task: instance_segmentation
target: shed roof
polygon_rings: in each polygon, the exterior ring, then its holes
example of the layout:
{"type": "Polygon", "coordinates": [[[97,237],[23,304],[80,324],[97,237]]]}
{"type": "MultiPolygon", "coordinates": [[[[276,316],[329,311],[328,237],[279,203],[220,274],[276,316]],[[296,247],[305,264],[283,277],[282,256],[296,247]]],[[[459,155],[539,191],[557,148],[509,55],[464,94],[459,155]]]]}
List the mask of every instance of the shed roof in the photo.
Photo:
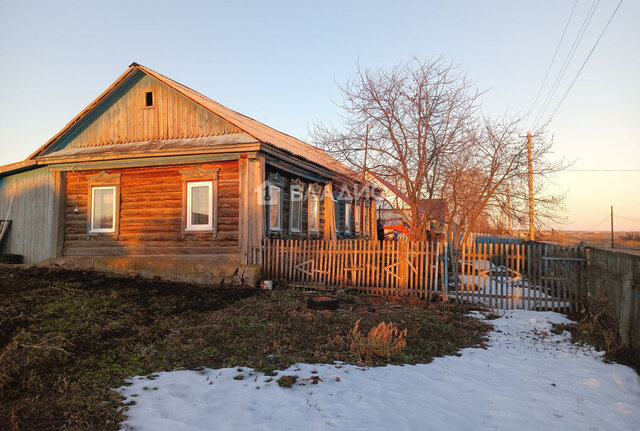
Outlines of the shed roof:
{"type": "MultiPolygon", "coordinates": [[[[422,214],[428,213],[429,217],[445,224],[447,216],[446,199],[421,199],[418,203],[417,207],[418,211],[422,214]]],[[[406,204],[410,205],[408,196],[397,187],[380,176],[370,171],[366,172],[406,204]]]]}
{"type": "MultiPolygon", "coordinates": [[[[289,135],[272,128],[254,119],[237,112],[212,100],[192,89],[152,70],[136,63],[132,63],[128,69],[106,90],[79,114],[57,134],[26,160],[46,158],[48,152],[61,137],[82,120],[105,98],[130,76],[138,70],[154,78],[206,109],[234,125],[261,143],[269,145],[306,160],[337,173],[348,176],[355,179],[355,173],[343,164],[324,151],[289,135]]],[[[71,151],[71,149],[62,149],[54,152],[58,155],[71,151]]],[[[161,149],[159,140],[146,145],[157,145],[154,149],[161,149]]],[[[104,146],[90,151],[99,152],[106,150],[104,146]]]]}

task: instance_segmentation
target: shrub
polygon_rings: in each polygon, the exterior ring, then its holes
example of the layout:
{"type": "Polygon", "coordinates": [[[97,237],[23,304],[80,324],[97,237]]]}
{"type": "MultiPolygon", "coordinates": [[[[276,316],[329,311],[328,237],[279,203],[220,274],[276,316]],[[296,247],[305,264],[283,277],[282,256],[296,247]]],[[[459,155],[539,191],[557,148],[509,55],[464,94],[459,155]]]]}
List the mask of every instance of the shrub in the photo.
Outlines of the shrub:
{"type": "Polygon", "coordinates": [[[378,357],[389,359],[400,354],[406,346],[406,342],[407,328],[401,331],[394,326],[392,322],[387,323],[382,322],[370,330],[367,336],[362,335],[359,329],[360,319],[356,321],[354,328],[350,332],[348,336],[348,340],[350,348],[353,353],[365,358],[378,357]]]}

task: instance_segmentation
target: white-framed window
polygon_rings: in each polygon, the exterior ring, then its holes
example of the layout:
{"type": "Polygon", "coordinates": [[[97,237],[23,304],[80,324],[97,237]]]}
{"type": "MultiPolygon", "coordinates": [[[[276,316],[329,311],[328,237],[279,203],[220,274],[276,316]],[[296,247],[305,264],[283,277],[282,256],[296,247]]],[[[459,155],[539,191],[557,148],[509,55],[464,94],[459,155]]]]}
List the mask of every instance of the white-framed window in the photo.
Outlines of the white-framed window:
{"type": "Polygon", "coordinates": [[[359,202],[354,203],[355,209],[355,232],[357,236],[361,231],[361,206],[359,202]]]}
{"type": "Polygon", "coordinates": [[[290,231],[296,233],[301,233],[302,204],[303,196],[302,191],[297,189],[292,186],[292,188],[290,191],[290,213],[289,217],[290,221],[290,231]]]}
{"type": "Polygon", "coordinates": [[[269,198],[268,205],[269,203],[269,229],[272,231],[280,231],[282,223],[281,224],[282,214],[282,189],[276,185],[270,184],[268,188],[269,198]]]}
{"type": "Polygon", "coordinates": [[[213,181],[203,181],[199,182],[187,182],[187,216],[186,231],[203,231],[212,230],[213,226],[213,201],[212,197],[213,181]]]}
{"type": "Polygon", "coordinates": [[[350,235],[351,233],[351,226],[352,210],[352,206],[353,204],[349,202],[345,202],[344,231],[345,235],[350,235]]]}
{"type": "Polygon", "coordinates": [[[116,186],[96,186],[91,188],[91,220],[90,233],[114,233],[116,220],[116,186]]]}
{"type": "Polygon", "coordinates": [[[308,224],[310,232],[319,232],[320,212],[320,202],[319,195],[311,192],[309,195],[308,203],[309,201],[308,210],[308,224]]]}

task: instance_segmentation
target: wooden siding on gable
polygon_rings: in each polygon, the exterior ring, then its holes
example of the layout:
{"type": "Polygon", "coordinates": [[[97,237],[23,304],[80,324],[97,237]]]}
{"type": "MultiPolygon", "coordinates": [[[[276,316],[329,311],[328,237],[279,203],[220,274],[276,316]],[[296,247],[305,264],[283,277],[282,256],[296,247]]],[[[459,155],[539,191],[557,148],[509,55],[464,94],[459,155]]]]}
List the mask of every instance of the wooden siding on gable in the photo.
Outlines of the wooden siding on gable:
{"type": "Polygon", "coordinates": [[[109,106],[103,107],[104,111],[82,130],[72,129],[68,132],[72,140],[65,144],[65,136],[61,137],[61,142],[55,145],[54,149],[69,148],[80,148],[142,141],[199,137],[241,133],[241,130],[165,85],[156,79],[146,74],[134,82],[130,89],[109,106]],[[153,106],[145,107],[146,92],[153,92],[153,106]]]}
{"type": "Polygon", "coordinates": [[[111,174],[120,173],[120,208],[119,231],[117,236],[106,234],[89,234],[87,229],[90,200],[87,177],[101,173],[100,171],[72,172],[67,173],[66,190],[67,200],[65,218],[64,255],[118,255],[141,254],[237,254],[239,229],[239,188],[238,161],[213,164],[148,168],[115,169],[106,171],[111,174]],[[182,176],[179,171],[200,166],[204,169],[220,168],[218,184],[218,235],[214,238],[211,232],[182,233],[182,176]],[[74,213],[76,203],[79,211],[74,213]]]}

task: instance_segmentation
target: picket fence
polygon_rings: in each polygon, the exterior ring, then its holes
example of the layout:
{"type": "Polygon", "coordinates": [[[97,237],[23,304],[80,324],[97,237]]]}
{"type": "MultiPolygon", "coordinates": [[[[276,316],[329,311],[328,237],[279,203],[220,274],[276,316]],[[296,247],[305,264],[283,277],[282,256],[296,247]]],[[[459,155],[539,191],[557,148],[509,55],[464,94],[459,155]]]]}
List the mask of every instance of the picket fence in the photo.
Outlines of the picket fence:
{"type": "Polygon", "coordinates": [[[289,284],[331,288],[346,287],[369,293],[388,295],[413,295],[428,299],[436,295],[444,298],[453,297],[459,300],[478,301],[497,308],[506,309],[520,308],[538,310],[576,311],[579,306],[582,290],[582,271],[584,260],[584,247],[563,247],[537,243],[469,243],[452,253],[443,242],[344,240],[335,241],[309,240],[265,239],[261,247],[254,251],[254,262],[262,265],[264,279],[285,281],[289,284]]]}
{"type": "Polygon", "coordinates": [[[436,292],[446,290],[445,280],[442,276],[444,262],[441,258],[444,244],[434,242],[348,240],[333,241],[313,240],[292,240],[268,239],[263,242],[261,250],[257,250],[254,260],[263,266],[263,275],[264,279],[284,280],[291,284],[299,284],[328,287],[350,287],[364,292],[387,295],[416,295],[422,297],[430,297],[436,292]]]}
{"type": "Polygon", "coordinates": [[[490,306],[502,309],[511,309],[518,308],[536,310],[577,311],[585,294],[583,284],[583,265],[585,261],[584,248],[579,246],[573,247],[558,246],[541,243],[507,243],[503,242],[491,243],[484,242],[464,245],[451,256],[454,275],[452,284],[453,290],[448,293],[462,300],[482,302],[490,306]]]}

